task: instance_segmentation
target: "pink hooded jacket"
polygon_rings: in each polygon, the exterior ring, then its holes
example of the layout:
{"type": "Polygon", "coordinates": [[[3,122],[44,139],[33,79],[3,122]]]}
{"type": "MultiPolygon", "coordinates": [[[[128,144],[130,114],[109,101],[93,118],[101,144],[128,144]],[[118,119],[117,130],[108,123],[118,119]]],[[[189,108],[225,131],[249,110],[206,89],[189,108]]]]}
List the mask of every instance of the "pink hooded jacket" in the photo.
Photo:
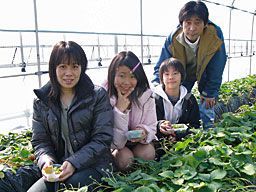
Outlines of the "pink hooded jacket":
{"type": "Polygon", "coordinates": [[[157,119],[156,112],[155,100],[152,96],[152,91],[148,88],[143,94],[138,100],[139,100],[140,106],[134,103],[132,103],[131,109],[126,111],[125,113],[121,112],[118,108],[115,107],[116,102],[116,98],[111,96],[110,100],[112,107],[113,105],[114,119],[114,135],[113,142],[111,148],[114,149],[120,149],[124,148],[124,147],[127,142],[126,134],[129,129],[137,127],[142,127],[146,129],[148,134],[146,140],[141,144],[147,144],[151,142],[152,140],[157,139],[156,134],[157,119]]]}

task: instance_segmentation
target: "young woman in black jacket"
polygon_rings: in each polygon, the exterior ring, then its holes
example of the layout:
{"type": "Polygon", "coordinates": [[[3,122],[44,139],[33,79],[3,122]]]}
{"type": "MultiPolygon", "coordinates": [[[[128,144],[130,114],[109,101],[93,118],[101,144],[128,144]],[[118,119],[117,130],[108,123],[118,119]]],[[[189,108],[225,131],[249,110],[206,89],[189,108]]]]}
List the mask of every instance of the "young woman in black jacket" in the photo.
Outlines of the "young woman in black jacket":
{"type": "Polygon", "coordinates": [[[100,87],[95,86],[85,72],[87,68],[87,58],[81,46],[72,41],[61,41],[55,45],[50,56],[49,67],[49,71],[50,81],[43,87],[34,91],[37,97],[34,102],[33,122],[32,123],[32,138],[31,142],[34,149],[38,166],[41,171],[42,177],[29,188],[28,192],[48,191],[56,191],[56,183],[50,181],[55,181],[65,184],[59,187],[68,187],[78,188],[86,185],[89,186],[89,191],[93,190],[93,180],[100,181],[104,173],[103,169],[110,169],[110,163],[112,163],[112,156],[110,151],[110,147],[113,136],[113,114],[108,95],[105,89],[100,87]],[[48,172],[53,164],[60,164],[60,172],[56,178],[50,178],[48,172]]]}

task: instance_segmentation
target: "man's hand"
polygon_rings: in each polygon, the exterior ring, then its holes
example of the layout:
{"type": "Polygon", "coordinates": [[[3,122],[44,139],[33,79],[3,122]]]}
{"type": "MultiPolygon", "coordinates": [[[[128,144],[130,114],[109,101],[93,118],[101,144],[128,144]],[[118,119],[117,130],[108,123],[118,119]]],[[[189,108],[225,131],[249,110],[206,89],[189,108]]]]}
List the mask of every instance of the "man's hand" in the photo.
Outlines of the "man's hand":
{"type": "Polygon", "coordinates": [[[216,102],[215,98],[208,98],[201,95],[200,96],[200,101],[201,103],[205,102],[205,105],[206,109],[214,107],[214,106],[216,103],[216,102]]]}

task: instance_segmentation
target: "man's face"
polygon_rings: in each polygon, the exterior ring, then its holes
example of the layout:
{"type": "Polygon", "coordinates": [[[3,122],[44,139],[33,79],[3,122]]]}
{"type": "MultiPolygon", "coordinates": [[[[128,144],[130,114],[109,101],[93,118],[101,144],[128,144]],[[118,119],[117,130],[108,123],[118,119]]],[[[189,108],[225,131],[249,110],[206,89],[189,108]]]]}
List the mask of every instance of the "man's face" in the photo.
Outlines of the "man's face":
{"type": "Polygon", "coordinates": [[[198,38],[203,32],[205,26],[203,20],[201,19],[197,16],[193,16],[188,19],[184,20],[182,24],[183,30],[184,33],[188,40],[193,43],[194,42],[198,39],[198,38]]]}

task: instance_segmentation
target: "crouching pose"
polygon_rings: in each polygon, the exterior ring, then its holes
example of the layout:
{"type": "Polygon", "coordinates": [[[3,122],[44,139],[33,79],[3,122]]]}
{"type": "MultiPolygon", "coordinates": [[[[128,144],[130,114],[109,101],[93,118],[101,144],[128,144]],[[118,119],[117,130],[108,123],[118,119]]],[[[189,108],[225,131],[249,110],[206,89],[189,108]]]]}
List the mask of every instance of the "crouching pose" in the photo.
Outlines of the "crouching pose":
{"type": "Polygon", "coordinates": [[[89,192],[94,189],[92,184],[94,180],[100,181],[105,172],[101,170],[109,168],[112,161],[112,156],[110,152],[110,148],[113,136],[113,113],[106,90],[103,88],[95,86],[85,72],[87,68],[87,58],[81,46],[74,42],[70,41],[61,41],[55,45],[50,56],[49,67],[49,71],[50,81],[43,87],[34,91],[37,97],[34,102],[34,106],[32,130],[32,138],[31,142],[34,149],[39,168],[42,170],[42,177],[29,188],[28,192],[36,192],[57,191],[56,183],[49,180],[46,170],[48,171],[51,166],[56,163],[60,165],[60,172],[57,180],[66,185],[62,187],[70,187],[77,188],[85,185],[89,185],[89,192]]]}
{"type": "Polygon", "coordinates": [[[164,138],[168,139],[172,141],[179,140],[188,134],[191,127],[198,128],[200,127],[200,116],[198,104],[195,97],[190,93],[188,93],[187,89],[181,84],[185,77],[185,72],[182,63],[178,60],[174,58],[170,58],[163,61],[161,65],[159,70],[160,84],[153,88],[156,104],[156,109],[158,122],[157,129],[157,135],[158,139],[164,138]],[[175,129],[180,125],[181,129],[175,129]]]}
{"type": "Polygon", "coordinates": [[[152,91],[150,90],[149,83],[142,65],[137,56],[132,51],[122,51],[113,58],[108,70],[108,80],[106,84],[113,108],[114,114],[114,135],[112,147],[117,166],[121,170],[126,170],[131,164],[134,157],[141,158],[147,160],[153,160],[155,157],[155,150],[152,142],[156,137],[156,126],[157,122],[155,104],[154,98],[152,96],[152,91]]]}

